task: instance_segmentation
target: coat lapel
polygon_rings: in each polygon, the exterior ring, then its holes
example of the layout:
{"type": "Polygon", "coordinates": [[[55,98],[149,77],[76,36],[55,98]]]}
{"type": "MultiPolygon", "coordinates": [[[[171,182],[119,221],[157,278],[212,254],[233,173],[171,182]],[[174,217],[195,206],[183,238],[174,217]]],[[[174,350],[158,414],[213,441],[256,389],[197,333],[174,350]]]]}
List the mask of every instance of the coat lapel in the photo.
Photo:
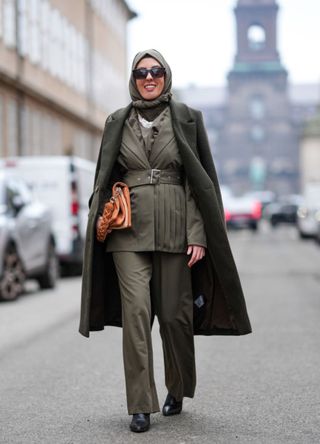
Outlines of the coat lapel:
{"type": "Polygon", "coordinates": [[[136,119],[132,119],[132,121],[128,122],[128,119],[125,123],[122,139],[122,146],[121,150],[128,150],[139,160],[142,167],[144,166],[146,169],[151,168],[145,151],[140,129],[139,124],[136,119]],[[140,134],[140,139],[138,138],[140,134]]]}
{"type": "Polygon", "coordinates": [[[149,160],[151,165],[155,166],[155,162],[159,157],[163,151],[168,145],[173,138],[173,133],[169,118],[168,120],[166,119],[162,124],[160,128],[159,133],[156,138],[152,147],[150,156],[149,160]]]}

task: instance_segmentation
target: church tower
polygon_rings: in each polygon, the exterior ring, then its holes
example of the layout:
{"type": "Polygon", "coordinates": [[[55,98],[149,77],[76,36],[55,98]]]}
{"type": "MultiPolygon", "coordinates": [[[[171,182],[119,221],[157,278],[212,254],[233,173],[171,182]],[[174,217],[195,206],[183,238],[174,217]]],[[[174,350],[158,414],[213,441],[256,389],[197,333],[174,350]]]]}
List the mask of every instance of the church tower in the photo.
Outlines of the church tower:
{"type": "Polygon", "coordinates": [[[287,86],[287,72],[282,64],[277,47],[277,16],[279,7],[276,0],[239,0],[234,10],[236,22],[236,52],[233,66],[228,75],[228,101],[226,109],[225,124],[219,136],[219,147],[220,169],[223,181],[242,191],[249,189],[271,189],[279,193],[294,192],[298,187],[298,153],[297,138],[291,123],[287,86]]]}
{"type": "Polygon", "coordinates": [[[235,59],[235,69],[239,69],[246,64],[268,64],[274,68],[280,68],[280,59],[277,47],[277,29],[276,22],[277,20],[278,6],[274,0],[239,0],[235,10],[237,34],[237,51],[235,59]]]}

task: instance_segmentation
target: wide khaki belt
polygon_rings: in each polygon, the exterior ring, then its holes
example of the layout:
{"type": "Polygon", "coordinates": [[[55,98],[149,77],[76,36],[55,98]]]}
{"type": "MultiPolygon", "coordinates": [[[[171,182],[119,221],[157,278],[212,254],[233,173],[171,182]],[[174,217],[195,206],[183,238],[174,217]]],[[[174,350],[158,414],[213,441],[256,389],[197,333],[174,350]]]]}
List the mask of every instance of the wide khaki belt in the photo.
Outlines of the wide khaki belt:
{"type": "Polygon", "coordinates": [[[134,187],[144,185],[170,184],[178,185],[182,185],[184,181],[184,176],[183,172],[178,170],[162,169],[150,169],[146,170],[130,170],[125,174],[123,179],[126,184],[130,187],[134,187]]]}

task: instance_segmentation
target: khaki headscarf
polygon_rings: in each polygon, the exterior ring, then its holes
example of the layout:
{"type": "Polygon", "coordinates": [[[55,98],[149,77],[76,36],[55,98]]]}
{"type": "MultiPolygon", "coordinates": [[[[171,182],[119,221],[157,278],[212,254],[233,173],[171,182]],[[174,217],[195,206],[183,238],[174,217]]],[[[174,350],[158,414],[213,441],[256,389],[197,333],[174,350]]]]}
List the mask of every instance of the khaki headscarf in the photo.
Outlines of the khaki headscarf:
{"type": "Polygon", "coordinates": [[[132,65],[132,70],[136,68],[137,64],[144,58],[151,57],[157,60],[166,70],[165,81],[164,88],[161,95],[155,99],[150,101],[143,99],[136,86],[136,82],[131,72],[129,84],[129,89],[132,101],[132,104],[144,118],[150,121],[154,120],[166,107],[171,99],[172,75],[170,67],[162,55],[156,49],[149,49],[138,53],[134,58],[132,65]]]}

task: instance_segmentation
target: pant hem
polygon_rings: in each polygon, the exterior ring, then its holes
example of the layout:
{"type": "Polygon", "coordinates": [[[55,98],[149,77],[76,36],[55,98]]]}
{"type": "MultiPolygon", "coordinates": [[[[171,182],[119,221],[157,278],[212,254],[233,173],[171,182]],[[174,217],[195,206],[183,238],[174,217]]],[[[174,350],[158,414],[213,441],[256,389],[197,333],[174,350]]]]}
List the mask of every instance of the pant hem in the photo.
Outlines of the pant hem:
{"type": "Polygon", "coordinates": [[[176,400],[177,401],[179,402],[183,400],[183,398],[192,398],[190,399],[194,398],[194,393],[192,394],[188,393],[190,394],[184,394],[179,396],[175,396],[175,395],[172,391],[168,390],[168,394],[169,392],[176,400]]]}
{"type": "Polygon", "coordinates": [[[159,406],[158,408],[149,408],[151,407],[145,408],[141,408],[139,407],[137,408],[128,409],[128,415],[131,415],[139,413],[155,413],[160,412],[159,406]]]}

